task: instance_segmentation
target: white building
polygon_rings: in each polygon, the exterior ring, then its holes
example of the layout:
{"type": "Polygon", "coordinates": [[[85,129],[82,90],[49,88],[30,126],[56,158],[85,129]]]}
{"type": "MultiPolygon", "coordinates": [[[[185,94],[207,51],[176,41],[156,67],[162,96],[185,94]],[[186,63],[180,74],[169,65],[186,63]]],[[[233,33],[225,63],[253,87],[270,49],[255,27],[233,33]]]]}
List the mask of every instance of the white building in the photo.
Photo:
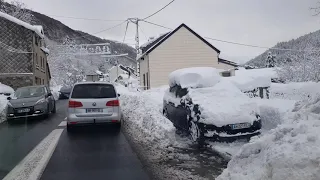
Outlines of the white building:
{"type": "Polygon", "coordinates": [[[182,24],[171,32],[162,35],[158,38],[153,40],[145,46],[141,47],[142,55],[138,57],[140,72],[140,86],[148,87],[146,89],[157,87],[168,84],[168,77],[170,73],[178,69],[192,67],[212,67],[225,70],[221,75],[226,76],[232,76],[235,74],[234,69],[237,65],[236,63],[219,58],[220,51],[207,41],[191,29],[186,24],[182,24]]]}

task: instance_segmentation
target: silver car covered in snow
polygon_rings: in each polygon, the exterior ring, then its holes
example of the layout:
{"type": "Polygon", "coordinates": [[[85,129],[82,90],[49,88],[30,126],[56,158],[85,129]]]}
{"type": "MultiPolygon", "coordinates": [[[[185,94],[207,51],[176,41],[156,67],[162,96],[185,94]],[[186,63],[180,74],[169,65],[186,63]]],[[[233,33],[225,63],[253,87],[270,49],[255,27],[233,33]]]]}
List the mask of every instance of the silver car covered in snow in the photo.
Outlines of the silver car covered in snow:
{"type": "Polygon", "coordinates": [[[118,95],[115,88],[112,84],[103,82],[82,82],[74,85],[72,89],[71,94],[69,99],[69,103],[67,121],[67,130],[70,131],[74,126],[85,125],[92,125],[106,123],[115,124],[119,129],[121,125],[121,112],[119,100],[119,93],[118,95]]]}

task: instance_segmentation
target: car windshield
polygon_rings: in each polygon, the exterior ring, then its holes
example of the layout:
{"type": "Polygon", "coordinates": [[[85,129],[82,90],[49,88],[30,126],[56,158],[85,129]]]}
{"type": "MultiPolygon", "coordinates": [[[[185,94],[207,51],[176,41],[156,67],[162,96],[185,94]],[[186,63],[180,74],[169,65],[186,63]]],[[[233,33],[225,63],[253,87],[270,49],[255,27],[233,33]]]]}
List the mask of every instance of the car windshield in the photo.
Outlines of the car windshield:
{"type": "Polygon", "coordinates": [[[96,98],[114,98],[116,97],[116,93],[113,85],[105,84],[80,84],[75,86],[73,90],[71,98],[85,99],[96,98]]]}
{"type": "Polygon", "coordinates": [[[45,88],[43,87],[25,87],[17,89],[15,93],[15,97],[19,99],[23,98],[27,98],[43,96],[45,93],[45,88]]]}

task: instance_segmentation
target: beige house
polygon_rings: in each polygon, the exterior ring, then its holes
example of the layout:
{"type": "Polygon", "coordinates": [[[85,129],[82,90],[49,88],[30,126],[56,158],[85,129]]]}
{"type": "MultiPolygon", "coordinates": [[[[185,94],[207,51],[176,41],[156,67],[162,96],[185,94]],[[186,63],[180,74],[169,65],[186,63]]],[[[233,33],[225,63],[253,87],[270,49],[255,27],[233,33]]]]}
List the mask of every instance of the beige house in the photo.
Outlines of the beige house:
{"type": "Polygon", "coordinates": [[[50,72],[49,66],[47,60],[47,56],[49,52],[45,45],[44,40],[44,34],[42,26],[34,26],[13,17],[7,14],[0,12],[0,48],[0,82],[9,86],[15,89],[23,86],[40,85],[49,85],[51,77],[50,72]]]}
{"type": "Polygon", "coordinates": [[[212,67],[223,70],[221,72],[221,76],[231,76],[235,75],[235,71],[236,63],[219,58],[220,51],[207,41],[191,29],[186,24],[182,24],[171,32],[162,35],[145,46],[141,47],[142,55],[138,57],[140,73],[140,85],[148,89],[164,85],[168,85],[168,77],[170,73],[178,69],[192,67],[212,67]]]}

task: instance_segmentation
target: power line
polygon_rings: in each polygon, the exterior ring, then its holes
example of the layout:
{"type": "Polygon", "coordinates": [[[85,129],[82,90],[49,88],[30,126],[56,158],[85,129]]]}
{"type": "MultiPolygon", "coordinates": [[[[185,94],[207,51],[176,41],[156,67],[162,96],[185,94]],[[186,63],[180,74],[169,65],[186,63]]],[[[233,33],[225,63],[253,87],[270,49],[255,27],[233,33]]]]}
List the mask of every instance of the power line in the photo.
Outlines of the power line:
{"type": "Polygon", "coordinates": [[[128,28],[129,22],[128,20],[126,27],[124,36],[123,41],[124,44],[125,40],[128,28]]]}
{"type": "Polygon", "coordinates": [[[161,11],[167,7],[176,0],[172,0],[172,1],[160,9],[154,13],[142,19],[143,20],[145,20],[153,16],[161,11]]]}
{"type": "Polygon", "coordinates": [[[138,26],[140,30],[147,40],[148,40],[148,38],[146,34],[144,32],[140,25],[138,25],[138,26]]]}
{"type": "Polygon", "coordinates": [[[76,40],[74,39],[79,39],[84,37],[91,36],[95,34],[97,34],[110,30],[119,26],[120,26],[126,22],[128,21],[124,21],[116,25],[111,27],[97,32],[82,36],[70,38],[71,39],[76,40]]]}
{"type": "Polygon", "coordinates": [[[59,17],[64,18],[75,19],[82,20],[101,21],[112,22],[121,21],[125,21],[123,20],[111,20],[103,19],[89,18],[75,17],[66,16],[54,15],[49,15],[47,16],[59,17]]]}
{"type": "Polygon", "coordinates": [[[154,25],[160,27],[171,30],[174,30],[171,28],[167,27],[154,23],[147,21],[143,20],[143,22],[154,25]]]}
{"type": "MultiPolygon", "coordinates": [[[[303,52],[320,52],[320,49],[314,50],[304,50],[292,49],[276,48],[270,48],[270,47],[254,45],[241,43],[229,41],[218,39],[209,37],[205,37],[203,38],[207,39],[220,42],[232,44],[237,45],[250,47],[257,48],[265,49],[276,50],[286,51],[303,52]]],[[[147,21],[144,20],[142,21],[159,27],[160,27],[168,29],[173,30],[172,28],[166,27],[165,26],[154,23],[147,21]]]]}

